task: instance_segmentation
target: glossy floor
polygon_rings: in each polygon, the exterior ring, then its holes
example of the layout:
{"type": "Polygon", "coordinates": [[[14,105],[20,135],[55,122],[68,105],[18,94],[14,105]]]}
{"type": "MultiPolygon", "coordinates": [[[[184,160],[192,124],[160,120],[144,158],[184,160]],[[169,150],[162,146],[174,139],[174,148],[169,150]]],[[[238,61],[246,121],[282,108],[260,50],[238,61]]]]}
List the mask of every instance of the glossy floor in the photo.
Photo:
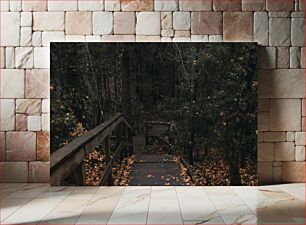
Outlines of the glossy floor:
{"type": "Polygon", "coordinates": [[[305,224],[305,184],[288,184],[271,186],[251,187],[51,187],[45,184],[1,184],[1,224],[110,224],[281,224],[305,224]]]}

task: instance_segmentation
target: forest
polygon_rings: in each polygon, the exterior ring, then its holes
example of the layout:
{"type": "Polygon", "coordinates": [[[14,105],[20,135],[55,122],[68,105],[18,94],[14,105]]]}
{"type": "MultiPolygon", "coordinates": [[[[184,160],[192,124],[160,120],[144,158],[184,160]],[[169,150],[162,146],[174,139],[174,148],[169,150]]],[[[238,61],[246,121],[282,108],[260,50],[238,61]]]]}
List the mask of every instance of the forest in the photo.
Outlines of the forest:
{"type": "MultiPolygon", "coordinates": [[[[135,162],[143,160],[143,156],[154,155],[178,163],[179,173],[170,178],[177,181],[182,178],[182,183],[171,182],[163,175],[164,185],[257,185],[257,79],[256,75],[257,69],[258,45],[249,43],[105,43],[51,43],[51,153],[59,151],[72,140],[81,136],[121,112],[133,129],[133,138],[144,137],[144,149],[135,152],[124,159],[124,163],[115,165],[124,171],[117,180],[117,185],[134,185],[131,180],[138,174],[133,171],[135,162]],[[149,135],[153,130],[159,134],[149,135]]],[[[105,166],[103,149],[98,148],[85,158],[87,178],[87,184],[92,185],[102,174],[105,166]]],[[[146,178],[157,176],[154,172],[146,174],[146,178]]]]}

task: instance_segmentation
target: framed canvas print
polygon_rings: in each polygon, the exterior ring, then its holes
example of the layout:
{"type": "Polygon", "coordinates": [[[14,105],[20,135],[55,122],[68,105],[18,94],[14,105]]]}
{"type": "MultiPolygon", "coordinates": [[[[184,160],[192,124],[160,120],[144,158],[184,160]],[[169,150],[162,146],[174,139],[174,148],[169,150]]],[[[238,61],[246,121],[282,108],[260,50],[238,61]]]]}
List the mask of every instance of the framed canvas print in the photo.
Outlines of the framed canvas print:
{"type": "Polygon", "coordinates": [[[51,185],[58,185],[164,186],[212,186],[235,185],[257,185],[257,85],[256,70],[258,45],[251,43],[51,43],[51,185]]]}

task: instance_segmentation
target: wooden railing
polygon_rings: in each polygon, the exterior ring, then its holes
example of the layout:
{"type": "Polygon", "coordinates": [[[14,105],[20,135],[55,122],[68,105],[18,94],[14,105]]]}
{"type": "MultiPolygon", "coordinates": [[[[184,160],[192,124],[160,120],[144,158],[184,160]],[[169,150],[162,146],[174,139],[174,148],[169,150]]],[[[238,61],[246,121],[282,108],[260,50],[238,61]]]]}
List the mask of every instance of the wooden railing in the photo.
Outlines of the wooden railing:
{"type": "Polygon", "coordinates": [[[132,131],[133,132],[131,127],[121,114],[119,114],[104,122],[97,127],[89,131],[85,135],[76,138],[66,145],[51,154],[51,164],[50,172],[51,177],[50,179],[51,185],[61,185],[66,178],[69,177],[73,180],[76,185],[85,185],[85,179],[84,158],[98,146],[102,146],[105,155],[106,167],[97,185],[112,185],[112,169],[114,162],[126,156],[133,153],[132,131]]]}

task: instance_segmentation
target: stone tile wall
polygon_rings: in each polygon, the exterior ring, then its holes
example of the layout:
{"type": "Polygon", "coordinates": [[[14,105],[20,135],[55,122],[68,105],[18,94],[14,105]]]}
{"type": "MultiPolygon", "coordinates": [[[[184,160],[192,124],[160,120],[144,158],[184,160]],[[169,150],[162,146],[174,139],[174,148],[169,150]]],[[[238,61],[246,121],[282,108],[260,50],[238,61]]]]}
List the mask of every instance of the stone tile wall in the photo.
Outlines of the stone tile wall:
{"type": "Polygon", "coordinates": [[[0,82],[0,163],[2,174],[1,179],[5,182],[47,182],[49,178],[49,66],[49,41],[84,41],[165,42],[257,42],[262,45],[260,61],[258,103],[258,170],[260,183],[300,182],[305,181],[305,81],[304,77],[305,59],[304,24],[304,0],[103,0],[1,0],[0,82]]]}

